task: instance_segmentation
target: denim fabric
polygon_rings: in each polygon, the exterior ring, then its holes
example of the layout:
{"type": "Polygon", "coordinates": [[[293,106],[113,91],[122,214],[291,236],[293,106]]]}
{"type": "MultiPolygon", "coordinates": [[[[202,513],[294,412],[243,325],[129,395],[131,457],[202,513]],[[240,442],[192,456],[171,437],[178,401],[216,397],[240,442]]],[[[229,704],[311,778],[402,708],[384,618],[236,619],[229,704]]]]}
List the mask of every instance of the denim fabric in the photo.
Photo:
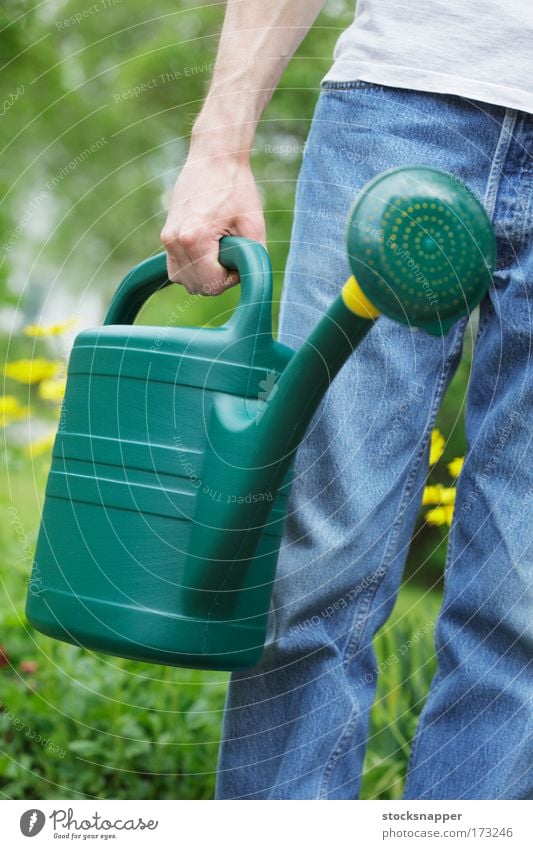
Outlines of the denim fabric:
{"type": "MultiPolygon", "coordinates": [[[[494,224],[498,241],[498,264],[491,289],[481,306],[466,412],[468,451],[458,483],[455,517],[450,538],[443,604],[435,632],[439,666],[420,720],[411,755],[405,797],[409,799],[533,799],[531,697],[533,533],[533,465],[531,449],[532,374],[532,284],[533,116],[452,96],[421,93],[358,82],[326,85],[320,94],[297,187],[295,218],[281,309],[281,340],[297,349],[350,274],[344,247],[345,218],[358,190],[378,172],[404,164],[432,165],[458,176],[481,198],[494,224]]],[[[398,591],[428,469],[428,444],[435,415],[462,353],[465,321],[455,325],[443,339],[380,319],[331,386],[298,453],[288,521],[282,544],[267,645],[262,662],[254,669],[231,676],[218,771],[217,798],[278,799],[357,799],[376,675],[372,637],[389,616],[398,591]]]]}

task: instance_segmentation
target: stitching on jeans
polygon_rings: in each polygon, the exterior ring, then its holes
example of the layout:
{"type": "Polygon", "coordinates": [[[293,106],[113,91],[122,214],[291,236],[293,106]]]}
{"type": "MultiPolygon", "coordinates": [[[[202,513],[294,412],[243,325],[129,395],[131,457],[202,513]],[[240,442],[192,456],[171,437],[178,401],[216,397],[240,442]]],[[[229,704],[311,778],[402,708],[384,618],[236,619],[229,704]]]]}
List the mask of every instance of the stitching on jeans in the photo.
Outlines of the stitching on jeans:
{"type": "Polygon", "coordinates": [[[383,90],[383,85],[362,80],[354,80],[352,81],[326,81],[320,84],[321,89],[325,91],[349,91],[355,89],[369,88],[383,90]]]}
{"type": "MultiPolygon", "coordinates": [[[[406,482],[397,518],[392,526],[389,540],[382,564],[376,572],[377,580],[372,584],[371,591],[376,592],[394,556],[396,546],[401,530],[404,511],[410,495],[413,482],[418,473],[420,461],[427,448],[427,440],[424,440],[417,453],[406,482]]],[[[446,383],[450,368],[461,348],[466,323],[466,319],[462,319],[456,328],[456,339],[448,356],[444,363],[439,380],[435,389],[433,401],[430,408],[430,421],[435,416],[443,396],[443,389],[446,383]]],[[[358,646],[363,628],[357,629],[364,617],[359,614],[354,619],[351,630],[355,631],[347,645],[345,651],[349,661],[353,652],[358,646]]]]}
{"type": "Polygon", "coordinates": [[[513,132],[517,119],[517,114],[516,110],[506,109],[492,161],[487,182],[484,200],[484,205],[492,223],[494,218],[497,196],[499,190],[501,177],[501,167],[507,155],[512,139],[513,132]]]}
{"type": "Polygon", "coordinates": [[[480,341],[483,337],[489,324],[491,316],[490,315],[490,308],[489,308],[479,312],[479,322],[474,345],[474,352],[477,347],[480,341]]]}
{"type": "MultiPolygon", "coordinates": [[[[422,714],[419,719],[410,754],[408,760],[406,772],[406,777],[405,792],[407,789],[407,783],[413,771],[413,765],[416,759],[416,753],[419,746],[420,732],[422,729],[422,714]]],[[[438,669],[430,685],[430,688],[432,692],[436,691],[441,682],[443,676],[442,671],[438,669]]]]}
{"type": "Polygon", "coordinates": [[[364,603],[358,605],[356,613],[350,629],[351,635],[344,651],[344,657],[343,664],[346,668],[358,646],[360,637],[372,600],[379,585],[387,570],[386,562],[383,562],[379,568],[373,574],[373,579],[369,584],[367,591],[364,595],[362,600],[364,603]]]}
{"type": "Polygon", "coordinates": [[[348,723],[344,726],[343,731],[338,739],[337,744],[326,764],[323,775],[318,796],[319,799],[327,799],[329,791],[329,779],[334,767],[339,759],[346,752],[346,742],[351,738],[352,734],[360,715],[360,711],[357,702],[353,709],[348,723]]]}
{"type": "MultiPolygon", "coordinates": [[[[373,599],[379,585],[386,572],[386,566],[384,562],[373,574],[373,579],[362,599],[363,604],[358,605],[358,611],[352,623],[351,631],[354,632],[344,652],[343,668],[346,668],[356,648],[373,599]],[[357,642],[352,648],[353,639],[357,642]]],[[[329,778],[337,761],[345,750],[345,739],[350,738],[360,714],[359,705],[356,701],[348,722],[344,727],[339,737],[335,748],[326,763],[320,787],[319,798],[326,798],[329,791],[329,778]]]]}
{"type": "MultiPolygon", "coordinates": [[[[411,494],[413,481],[418,473],[421,459],[425,452],[431,428],[427,427],[426,438],[418,451],[405,485],[404,492],[397,518],[392,528],[388,546],[384,558],[384,562],[388,567],[396,553],[396,546],[400,533],[403,521],[403,515],[411,494]]],[[[464,332],[466,324],[466,319],[462,319],[458,324],[455,331],[456,337],[449,354],[443,365],[433,398],[429,413],[429,421],[433,420],[438,411],[444,392],[444,388],[447,382],[451,367],[462,347],[464,332]]]]}
{"type": "MultiPolygon", "coordinates": [[[[406,481],[398,515],[392,527],[388,544],[378,578],[374,583],[368,596],[369,602],[377,591],[395,554],[396,547],[404,517],[404,511],[412,490],[412,486],[420,467],[420,461],[426,450],[430,430],[428,426],[426,438],[418,451],[410,473],[406,481]]],[[[319,794],[319,798],[326,799],[329,792],[329,783],[334,767],[341,756],[346,750],[346,743],[349,739],[360,713],[358,702],[337,741],[336,745],[325,766],[319,794]]],[[[444,364],[434,393],[433,400],[430,410],[429,421],[432,421],[438,410],[451,367],[462,345],[466,319],[462,319],[458,324],[456,330],[456,337],[450,353],[444,364]]],[[[357,627],[346,649],[345,654],[355,650],[358,646],[368,618],[368,603],[364,616],[358,614],[353,622],[357,627]]]]}

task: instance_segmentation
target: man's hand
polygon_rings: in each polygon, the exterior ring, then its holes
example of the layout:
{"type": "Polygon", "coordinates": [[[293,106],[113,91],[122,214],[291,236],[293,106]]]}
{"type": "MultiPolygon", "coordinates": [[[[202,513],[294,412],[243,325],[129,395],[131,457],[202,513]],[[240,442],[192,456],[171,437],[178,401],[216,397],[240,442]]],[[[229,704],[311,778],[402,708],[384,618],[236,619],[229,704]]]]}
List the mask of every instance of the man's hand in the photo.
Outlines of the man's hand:
{"type": "Polygon", "coordinates": [[[261,199],[247,157],[221,156],[192,152],[187,161],[174,187],[167,219],[161,234],[161,239],[166,249],[169,279],[182,284],[191,293],[216,295],[239,282],[238,272],[226,270],[218,261],[219,241],[224,235],[236,235],[248,237],[265,245],[265,226],[261,199]]]}
{"type": "Polygon", "coordinates": [[[219,240],[223,235],[242,235],[265,244],[265,227],[261,202],[249,163],[249,157],[257,124],[287,63],[315,19],[325,0],[228,0],[211,86],[193,130],[190,154],[175,186],[167,219],[160,236],[167,251],[169,278],[184,285],[190,293],[217,294],[238,282],[238,273],[225,270],[218,262],[219,240]]]}

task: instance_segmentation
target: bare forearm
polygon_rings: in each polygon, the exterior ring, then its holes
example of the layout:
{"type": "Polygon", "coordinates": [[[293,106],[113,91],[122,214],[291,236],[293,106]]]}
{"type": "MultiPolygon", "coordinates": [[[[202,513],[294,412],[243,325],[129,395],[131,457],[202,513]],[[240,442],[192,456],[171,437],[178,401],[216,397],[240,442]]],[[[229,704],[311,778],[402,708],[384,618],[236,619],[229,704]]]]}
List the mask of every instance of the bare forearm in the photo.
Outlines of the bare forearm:
{"type": "Polygon", "coordinates": [[[204,154],[208,151],[239,157],[247,157],[251,148],[257,124],[277,85],[285,67],[316,18],[326,0],[228,0],[212,82],[201,112],[194,126],[190,149],[204,154]]]}
{"type": "Polygon", "coordinates": [[[265,243],[265,224],[261,200],[250,166],[249,156],[258,122],[288,62],[326,0],[228,0],[215,68],[210,89],[193,130],[189,155],[174,188],[168,213],[160,238],[167,249],[169,278],[185,285],[189,291],[216,294],[238,282],[238,273],[225,270],[218,261],[219,241],[224,235],[233,234],[265,243]]]}

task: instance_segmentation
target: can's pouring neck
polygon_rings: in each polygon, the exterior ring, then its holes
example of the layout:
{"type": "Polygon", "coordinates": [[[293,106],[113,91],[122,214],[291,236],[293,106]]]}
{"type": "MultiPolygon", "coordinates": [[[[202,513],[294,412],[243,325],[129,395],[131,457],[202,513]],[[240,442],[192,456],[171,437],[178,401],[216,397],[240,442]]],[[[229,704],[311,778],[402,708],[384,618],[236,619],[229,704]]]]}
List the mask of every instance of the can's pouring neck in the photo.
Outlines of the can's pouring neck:
{"type": "MultiPolygon", "coordinates": [[[[297,449],[321,400],[338,371],[373,324],[372,320],[358,317],[349,311],[339,296],[301,347],[293,356],[264,399],[252,401],[225,395],[215,401],[212,418],[209,424],[209,446],[204,462],[204,475],[198,499],[188,556],[187,584],[207,590],[220,586],[221,570],[225,570],[225,599],[231,601],[228,591],[238,588],[243,570],[248,567],[266,527],[279,490],[288,472],[297,449]]],[[[204,593],[203,599],[206,603],[210,593],[204,593]]],[[[202,595],[197,602],[202,606],[202,595]]]]}

